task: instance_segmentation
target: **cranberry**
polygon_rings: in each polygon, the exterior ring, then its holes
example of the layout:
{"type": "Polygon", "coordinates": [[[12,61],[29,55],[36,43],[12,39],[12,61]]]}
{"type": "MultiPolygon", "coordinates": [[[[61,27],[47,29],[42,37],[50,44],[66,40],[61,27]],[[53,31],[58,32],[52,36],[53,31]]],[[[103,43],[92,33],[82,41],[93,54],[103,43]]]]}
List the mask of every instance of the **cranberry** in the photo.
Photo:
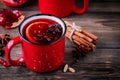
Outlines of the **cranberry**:
{"type": "Polygon", "coordinates": [[[36,25],[32,26],[30,30],[28,31],[31,32],[31,38],[34,39],[35,43],[42,44],[50,44],[50,43],[55,41],[58,40],[58,37],[59,39],[62,34],[62,29],[61,25],[57,24],[49,24],[47,25],[41,24],[41,27],[44,27],[42,29],[38,27],[38,23],[37,25],[35,24],[36,25]],[[34,31],[33,29],[34,28],[34,31]]]}
{"type": "Polygon", "coordinates": [[[53,24],[51,25],[50,25],[47,31],[47,32],[53,36],[54,36],[54,40],[55,40],[61,36],[62,34],[62,29],[61,25],[57,24],[53,24]]]}
{"type": "MultiPolygon", "coordinates": [[[[61,29],[57,27],[59,26],[60,27],[62,26],[58,24],[52,24],[51,26],[50,24],[48,28],[45,32],[45,34],[42,34],[44,39],[45,43],[50,43],[58,39],[62,34],[62,27],[61,29]]],[[[41,40],[41,42],[42,42],[42,41],[41,40]]]]}

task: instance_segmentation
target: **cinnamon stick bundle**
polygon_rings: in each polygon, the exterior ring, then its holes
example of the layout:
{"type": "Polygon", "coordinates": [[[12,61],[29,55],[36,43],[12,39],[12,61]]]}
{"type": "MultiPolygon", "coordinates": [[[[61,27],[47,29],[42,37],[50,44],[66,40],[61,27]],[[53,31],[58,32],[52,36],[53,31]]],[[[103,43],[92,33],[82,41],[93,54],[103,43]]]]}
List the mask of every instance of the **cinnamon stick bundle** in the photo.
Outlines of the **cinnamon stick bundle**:
{"type": "Polygon", "coordinates": [[[81,31],[74,30],[73,34],[71,36],[71,32],[73,31],[72,25],[73,26],[71,22],[65,21],[65,22],[67,26],[67,31],[65,36],[68,38],[70,38],[70,35],[72,40],[75,44],[76,44],[79,51],[82,52],[87,52],[94,51],[96,48],[96,43],[98,39],[98,37],[84,29],[79,30],[81,31]]]}

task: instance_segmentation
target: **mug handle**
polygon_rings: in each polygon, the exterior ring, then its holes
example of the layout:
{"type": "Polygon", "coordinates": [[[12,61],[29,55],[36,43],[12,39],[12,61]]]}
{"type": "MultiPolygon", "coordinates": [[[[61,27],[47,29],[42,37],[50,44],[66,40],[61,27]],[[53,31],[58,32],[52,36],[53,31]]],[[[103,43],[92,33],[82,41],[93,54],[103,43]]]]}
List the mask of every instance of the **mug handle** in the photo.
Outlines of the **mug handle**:
{"type": "Polygon", "coordinates": [[[80,14],[84,13],[87,9],[88,8],[89,0],[84,0],[84,4],[83,8],[78,8],[80,7],[76,6],[76,3],[73,7],[73,12],[80,14]]]}
{"type": "Polygon", "coordinates": [[[5,48],[5,56],[7,61],[6,61],[2,59],[0,59],[0,64],[1,64],[6,67],[10,67],[11,65],[14,66],[18,66],[23,64],[24,62],[24,61],[23,57],[20,58],[16,60],[12,60],[10,57],[10,52],[14,45],[15,46],[17,44],[22,43],[22,41],[20,37],[19,36],[15,38],[14,38],[8,42],[8,43],[5,48]]]}

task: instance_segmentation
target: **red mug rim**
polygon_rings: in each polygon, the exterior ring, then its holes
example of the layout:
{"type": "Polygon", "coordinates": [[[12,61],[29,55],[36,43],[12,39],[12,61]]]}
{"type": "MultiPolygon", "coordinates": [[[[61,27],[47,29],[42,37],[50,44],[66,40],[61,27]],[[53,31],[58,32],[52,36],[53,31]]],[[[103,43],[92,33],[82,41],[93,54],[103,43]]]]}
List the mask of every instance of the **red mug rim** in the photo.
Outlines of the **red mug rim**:
{"type": "MultiPolygon", "coordinates": [[[[36,15],[32,15],[23,20],[20,25],[18,29],[19,31],[19,33],[23,40],[31,44],[40,45],[48,45],[53,44],[57,42],[63,38],[66,32],[67,27],[66,26],[65,22],[60,18],[56,16],[48,14],[34,14],[36,15]],[[25,21],[35,16],[44,16],[53,17],[59,20],[63,23],[64,27],[64,31],[60,38],[57,40],[48,44],[37,44],[30,41],[25,38],[22,33],[21,29],[22,23],[23,25],[25,21]]],[[[28,21],[28,23],[29,23],[29,22],[28,21]]]]}

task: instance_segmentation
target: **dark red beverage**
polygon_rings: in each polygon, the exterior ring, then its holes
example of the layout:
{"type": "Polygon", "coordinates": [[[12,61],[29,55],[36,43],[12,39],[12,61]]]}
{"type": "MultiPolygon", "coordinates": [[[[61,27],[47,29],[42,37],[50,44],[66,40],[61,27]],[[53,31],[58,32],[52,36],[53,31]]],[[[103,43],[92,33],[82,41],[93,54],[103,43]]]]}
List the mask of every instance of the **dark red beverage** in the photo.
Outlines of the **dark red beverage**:
{"type": "Polygon", "coordinates": [[[56,41],[57,40],[61,37],[62,33],[62,29],[61,25],[54,21],[47,19],[38,19],[34,20],[25,25],[25,29],[23,30],[26,30],[22,32],[24,32],[24,37],[25,35],[26,39],[33,43],[38,44],[43,44],[44,45],[49,44],[56,41]]]}
{"type": "Polygon", "coordinates": [[[29,69],[34,71],[37,72],[47,72],[52,71],[56,69],[63,63],[64,59],[65,41],[66,26],[64,22],[64,21],[57,17],[50,15],[40,14],[36,14],[38,15],[34,15],[27,18],[22,22],[19,28],[19,32],[22,40],[21,45],[22,43],[22,48],[23,56],[25,64],[29,69]]]}

